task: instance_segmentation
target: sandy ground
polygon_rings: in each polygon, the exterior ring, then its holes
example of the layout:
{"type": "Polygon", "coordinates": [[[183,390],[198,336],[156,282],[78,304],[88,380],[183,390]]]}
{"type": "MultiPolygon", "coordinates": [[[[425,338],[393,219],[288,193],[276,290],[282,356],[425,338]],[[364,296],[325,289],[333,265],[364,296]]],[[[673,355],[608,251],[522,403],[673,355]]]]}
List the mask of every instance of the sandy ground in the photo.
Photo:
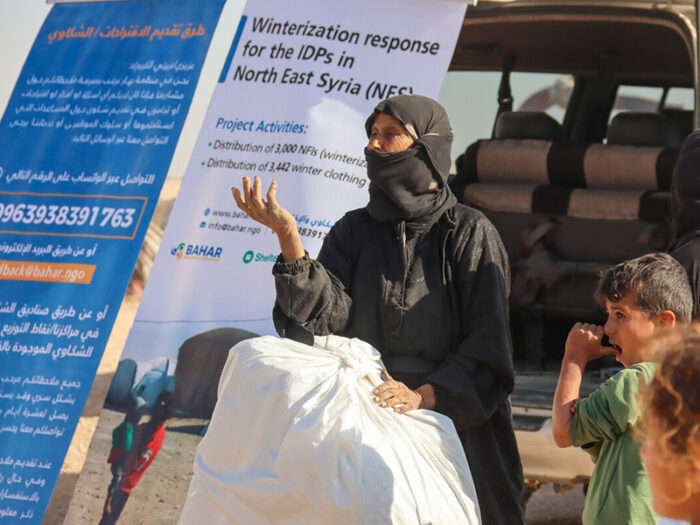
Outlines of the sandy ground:
{"type": "Polygon", "coordinates": [[[533,494],[527,505],[526,514],[526,520],[529,525],[580,525],[585,499],[581,484],[568,491],[560,494],[555,493],[552,484],[546,484],[533,494]]]}

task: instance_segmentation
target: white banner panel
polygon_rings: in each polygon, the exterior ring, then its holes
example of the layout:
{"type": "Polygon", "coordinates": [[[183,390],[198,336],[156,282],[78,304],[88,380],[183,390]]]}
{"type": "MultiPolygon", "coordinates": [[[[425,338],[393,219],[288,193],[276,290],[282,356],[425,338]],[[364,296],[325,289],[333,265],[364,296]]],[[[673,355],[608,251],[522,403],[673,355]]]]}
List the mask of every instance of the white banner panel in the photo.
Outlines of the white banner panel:
{"type": "Polygon", "coordinates": [[[451,58],[464,16],[467,3],[444,0],[297,0],[250,0],[246,7],[181,188],[124,354],[140,362],[139,376],[158,358],[177,359],[177,350],[187,337],[221,326],[240,328],[263,334],[275,334],[271,317],[275,294],[271,268],[280,250],[275,234],[238,211],[230,190],[233,185],[240,187],[242,176],[261,176],[265,192],[273,179],[278,181],[277,201],[295,215],[305,248],[314,257],[331,226],[348,210],[364,206],[368,200],[368,184],[363,150],[367,142],[363,123],[378,101],[400,93],[414,93],[436,98],[451,58]]]}

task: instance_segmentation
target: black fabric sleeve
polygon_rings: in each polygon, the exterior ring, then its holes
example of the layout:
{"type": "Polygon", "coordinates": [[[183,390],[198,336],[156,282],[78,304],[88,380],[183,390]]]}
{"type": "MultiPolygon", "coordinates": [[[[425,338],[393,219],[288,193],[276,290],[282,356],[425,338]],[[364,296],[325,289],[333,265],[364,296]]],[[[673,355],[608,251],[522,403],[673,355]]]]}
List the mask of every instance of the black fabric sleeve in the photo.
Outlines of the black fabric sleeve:
{"type": "Polygon", "coordinates": [[[444,364],[428,377],[427,382],[434,386],[436,393],[436,410],[450,417],[459,431],[477,427],[488,421],[496,411],[506,400],[513,387],[514,381],[507,298],[510,284],[509,270],[506,253],[498,233],[488,220],[482,217],[474,223],[460,254],[456,254],[457,260],[454,278],[458,287],[463,338],[459,343],[455,352],[450,354],[444,364]]]}
{"type": "Polygon", "coordinates": [[[308,342],[304,335],[326,335],[332,333],[340,333],[348,325],[352,311],[352,300],[348,292],[352,273],[351,268],[352,260],[345,247],[351,246],[352,239],[347,237],[352,233],[341,220],[330,231],[324,242],[317,261],[307,255],[294,261],[284,262],[280,256],[273,267],[277,295],[273,315],[275,326],[281,336],[308,342]]]}
{"type": "Polygon", "coordinates": [[[688,275],[690,285],[693,298],[693,317],[695,321],[700,320],[700,235],[696,235],[674,250],[669,253],[685,268],[688,275]]]}

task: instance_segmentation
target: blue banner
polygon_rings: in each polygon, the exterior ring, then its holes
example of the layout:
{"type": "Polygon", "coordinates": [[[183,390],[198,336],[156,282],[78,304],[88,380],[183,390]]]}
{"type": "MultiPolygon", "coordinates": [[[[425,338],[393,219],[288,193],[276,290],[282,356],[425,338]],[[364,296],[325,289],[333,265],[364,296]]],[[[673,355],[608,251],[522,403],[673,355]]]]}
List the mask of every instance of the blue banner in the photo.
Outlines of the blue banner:
{"type": "Polygon", "coordinates": [[[144,0],[55,6],[48,15],[25,64],[0,125],[0,373],[0,522],[41,523],[68,446],[89,392],[176,146],[224,0],[144,0]]]}

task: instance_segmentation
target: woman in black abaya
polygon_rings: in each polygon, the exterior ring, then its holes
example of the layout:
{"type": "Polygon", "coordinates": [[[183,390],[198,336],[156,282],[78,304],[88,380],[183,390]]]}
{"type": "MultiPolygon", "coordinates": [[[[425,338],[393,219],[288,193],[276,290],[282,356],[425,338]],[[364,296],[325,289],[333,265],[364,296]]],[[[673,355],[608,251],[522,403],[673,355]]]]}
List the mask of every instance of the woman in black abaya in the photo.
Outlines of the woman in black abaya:
{"type": "Polygon", "coordinates": [[[370,143],[365,150],[370,185],[368,206],[349,212],[332,227],[315,261],[304,251],[294,218],[275,201],[276,183],[272,183],[264,201],[259,180],[243,179],[243,191],[232,188],[239,208],[277,233],[282,252],[273,268],[277,294],[273,315],[279,335],[310,343],[313,335],[335,334],[363,339],[379,350],[390,375],[375,391],[375,401],[399,412],[422,408],[438,411],[452,418],[462,441],[477,490],[484,525],[524,523],[522,470],[512,427],[508,395],[514,386],[507,302],[510,279],[506,254],[496,229],[481,213],[458,202],[447,186],[452,132],[444,108],[428,97],[402,94],[379,103],[365,124],[370,143]]]}
{"type": "Polygon", "coordinates": [[[669,253],[681,263],[687,271],[692,289],[694,302],[693,315],[695,319],[700,318],[700,129],[697,129],[686,138],[681,148],[674,172],[671,187],[671,216],[674,229],[674,238],[669,247],[669,253]]]}

